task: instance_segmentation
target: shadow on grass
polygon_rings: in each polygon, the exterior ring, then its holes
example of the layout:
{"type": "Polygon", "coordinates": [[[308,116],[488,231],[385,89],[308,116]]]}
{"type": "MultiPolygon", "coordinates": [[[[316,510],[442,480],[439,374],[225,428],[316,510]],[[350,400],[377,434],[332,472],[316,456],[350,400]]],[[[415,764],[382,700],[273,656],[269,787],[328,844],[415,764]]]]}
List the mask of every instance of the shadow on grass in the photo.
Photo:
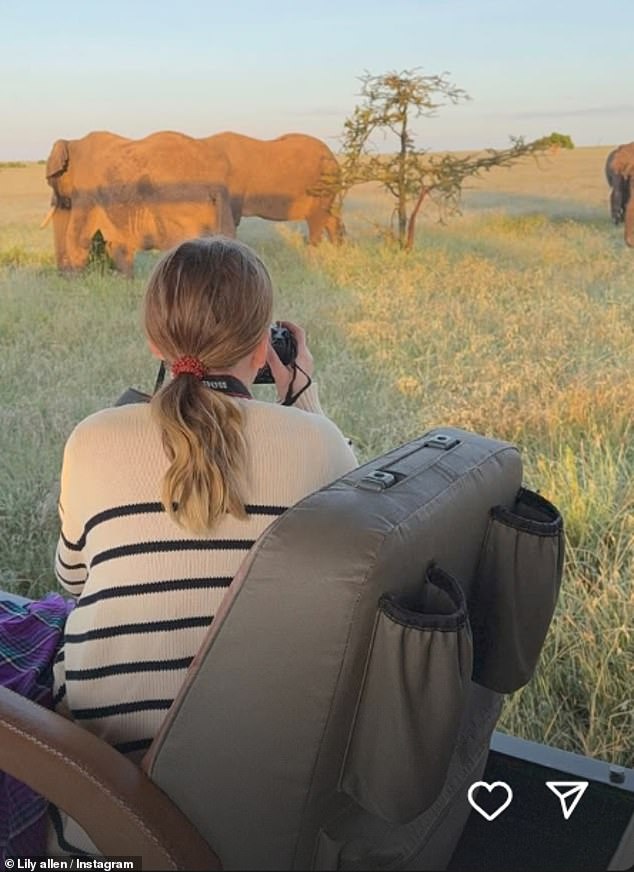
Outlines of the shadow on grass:
{"type": "Polygon", "coordinates": [[[480,213],[465,211],[464,219],[454,218],[450,224],[420,227],[417,236],[417,247],[431,251],[442,251],[455,260],[461,260],[466,255],[476,255],[504,268],[524,270],[549,263],[562,263],[570,259],[582,267],[586,258],[618,249],[624,246],[622,227],[617,227],[596,209],[589,208],[582,213],[569,211],[568,204],[549,203],[548,212],[526,205],[525,211],[515,210],[510,214],[506,209],[493,207],[480,213]]]}
{"type": "Polygon", "coordinates": [[[464,193],[463,202],[466,211],[501,211],[510,216],[532,215],[539,214],[553,221],[571,220],[598,227],[611,224],[607,199],[605,209],[590,205],[571,199],[498,192],[480,192],[472,191],[464,193]]]}
{"type": "MultiPolygon", "coordinates": [[[[242,220],[238,229],[237,238],[258,251],[262,249],[266,250],[285,243],[278,223],[256,218],[248,218],[242,220]]],[[[146,279],[164,252],[156,249],[145,251],[140,251],[136,254],[134,262],[134,279],[146,279]]],[[[283,225],[305,235],[305,222],[285,222],[283,225]]],[[[101,257],[101,267],[102,271],[114,266],[105,253],[105,247],[100,251],[101,257]]],[[[93,240],[93,245],[99,244],[99,240],[93,240]]],[[[100,263],[96,258],[94,263],[100,263]]]]}

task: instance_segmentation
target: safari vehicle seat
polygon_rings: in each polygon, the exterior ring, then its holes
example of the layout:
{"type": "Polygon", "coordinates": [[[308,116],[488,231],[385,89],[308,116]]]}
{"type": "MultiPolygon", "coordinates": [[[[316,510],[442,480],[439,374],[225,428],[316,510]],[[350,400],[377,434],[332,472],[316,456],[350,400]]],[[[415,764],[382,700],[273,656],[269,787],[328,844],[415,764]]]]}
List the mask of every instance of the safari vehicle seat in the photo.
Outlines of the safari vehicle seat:
{"type": "Polygon", "coordinates": [[[6,691],[0,692],[0,768],[32,785],[77,819],[105,855],[142,855],[147,868],[214,868],[214,851],[225,869],[437,869],[448,863],[468,816],[467,788],[482,775],[503,695],[525,684],[533,673],[554,609],[562,573],[563,535],[561,516],[549,502],[522,487],[521,457],[514,446],[457,429],[435,430],[365,465],[310,496],[281,516],[255,546],[234,580],[160,732],[139,769],[79,727],[6,691]]]}

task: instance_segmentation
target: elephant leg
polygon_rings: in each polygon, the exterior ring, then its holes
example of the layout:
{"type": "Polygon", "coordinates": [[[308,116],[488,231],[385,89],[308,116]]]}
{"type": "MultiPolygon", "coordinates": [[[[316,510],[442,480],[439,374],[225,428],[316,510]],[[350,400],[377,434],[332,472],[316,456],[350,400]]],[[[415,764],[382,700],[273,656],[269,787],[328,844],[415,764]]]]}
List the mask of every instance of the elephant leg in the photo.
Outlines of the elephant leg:
{"type": "Polygon", "coordinates": [[[623,221],[624,217],[624,212],[627,198],[626,187],[623,183],[622,177],[616,175],[610,194],[610,209],[613,222],[617,225],[623,221]]]}
{"type": "Polygon", "coordinates": [[[622,180],[621,212],[621,221],[625,220],[625,215],[631,201],[632,193],[632,187],[634,184],[634,177],[624,177],[622,180]]]}
{"type": "Polygon", "coordinates": [[[627,204],[625,212],[625,242],[630,247],[634,247],[634,199],[631,195],[631,180],[628,180],[628,193],[627,204]]]}
{"type": "Polygon", "coordinates": [[[134,263],[135,251],[130,249],[124,242],[108,242],[106,247],[109,255],[115,265],[116,269],[128,278],[132,278],[134,271],[134,263]]]}
{"type": "Polygon", "coordinates": [[[311,245],[318,245],[322,240],[324,232],[326,229],[327,222],[329,215],[324,211],[320,210],[312,213],[306,219],[308,227],[308,243],[311,245]]]}
{"type": "Polygon", "coordinates": [[[123,245],[123,250],[119,255],[119,264],[114,256],[116,247],[114,240],[120,239],[120,234],[110,220],[107,214],[101,207],[90,204],[86,207],[72,209],[65,237],[65,254],[66,271],[80,271],[88,265],[99,244],[98,240],[105,245],[107,253],[114,259],[118,267],[127,275],[131,275],[134,251],[131,258],[126,255],[127,246],[123,245]]]}
{"type": "Polygon", "coordinates": [[[341,244],[345,237],[345,228],[339,216],[331,213],[328,217],[325,226],[327,236],[330,242],[334,244],[341,244]]]}
{"type": "Polygon", "coordinates": [[[329,241],[336,244],[341,242],[345,234],[345,229],[339,214],[339,209],[335,203],[334,198],[328,197],[313,201],[313,207],[306,219],[309,230],[309,244],[316,245],[321,241],[325,232],[329,241]]]}
{"type": "Polygon", "coordinates": [[[65,260],[59,270],[64,275],[71,276],[80,273],[85,269],[89,262],[90,252],[88,249],[79,254],[75,253],[72,257],[72,261],[69,257],[65,260]]]}
{"type": "Polygon", "coordinates": [[[242,197],[234,197],[236,196],[230,198],[230,210],[232,214],[232,218],[234,229],[238,227],[240,223],[242,217],[243,207],[243,201],[242,197]]]}

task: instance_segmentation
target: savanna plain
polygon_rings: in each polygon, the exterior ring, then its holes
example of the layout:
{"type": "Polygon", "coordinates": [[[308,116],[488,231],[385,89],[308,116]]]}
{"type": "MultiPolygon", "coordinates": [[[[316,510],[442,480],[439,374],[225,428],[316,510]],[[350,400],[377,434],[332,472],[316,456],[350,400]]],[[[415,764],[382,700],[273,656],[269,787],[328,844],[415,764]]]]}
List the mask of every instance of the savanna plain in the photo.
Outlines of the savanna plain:
{"type": "MultiPolygon", "coordinates": [[[[239,228],[239,237],[256,248],[271,269],[277,289],[276,317],[297,321],[307,327],[324,409],[353,440],[360,460],[367,460],[438,425],[453,425],[516,443],[524,459],[526,484],[552,500],[562,511],[567,529],[567,560],[559,604],[536,675],[527,687],[507,698],[501,728],[516,735],[630,766],[634,765],[634,297],[634,255],[608,217],[608,190],[603,170],[609,147],[568,150],[491,172],[464,191],[462,214],[441,225],[431,204],[420,218],[414,251],[401,254],[381,229],[390,218],[391,202],[375,186],[353,188],[343,210],[349,237],[343,246],[306,247],[302,227],[247,219],[239,228]]],[[[137,256],[135,279],[129,281],[96,265],[79,278],[63,278],[55,272],[51,229],[38,230],[50,200],[41,164],[0,167],[0,588],[35,597],[55,587],[51,564],[58,532],[57,499],[63,444],[77,421],[112,402],[129,384],[150,391],[156,372],[140,327],[140,302],[154,253],[137,256]]]]}

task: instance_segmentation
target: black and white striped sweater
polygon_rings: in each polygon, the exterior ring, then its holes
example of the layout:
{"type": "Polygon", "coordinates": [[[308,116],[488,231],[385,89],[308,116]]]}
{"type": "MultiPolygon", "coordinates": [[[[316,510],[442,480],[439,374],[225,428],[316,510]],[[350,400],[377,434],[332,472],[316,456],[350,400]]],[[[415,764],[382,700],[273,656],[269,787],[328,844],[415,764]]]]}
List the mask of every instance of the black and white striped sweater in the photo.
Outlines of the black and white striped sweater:
{"type": "Polygon", "coordinates": [[[184,679],[188,665],[198,649],[231,580],[251,546],[275,518],[300,499],[355,467],[355,457],[339,429],[321,413],[315,388],[311,387],[300,399],[302,409],[245,399],[235,399],[244,409],[249,468],[247,472],[247,520],[225,516],[208,536],[193,535],[172,522],[158,501],[167,461],[158,431],[145,404],[123,406],[98,412],[77,425],[65,446],[60,501],[62,528],[54,564],[59,582],[78,602],[66,625],[64,644],[54,668],[55,707],[135,759],[147,749],[184,679]]]}

